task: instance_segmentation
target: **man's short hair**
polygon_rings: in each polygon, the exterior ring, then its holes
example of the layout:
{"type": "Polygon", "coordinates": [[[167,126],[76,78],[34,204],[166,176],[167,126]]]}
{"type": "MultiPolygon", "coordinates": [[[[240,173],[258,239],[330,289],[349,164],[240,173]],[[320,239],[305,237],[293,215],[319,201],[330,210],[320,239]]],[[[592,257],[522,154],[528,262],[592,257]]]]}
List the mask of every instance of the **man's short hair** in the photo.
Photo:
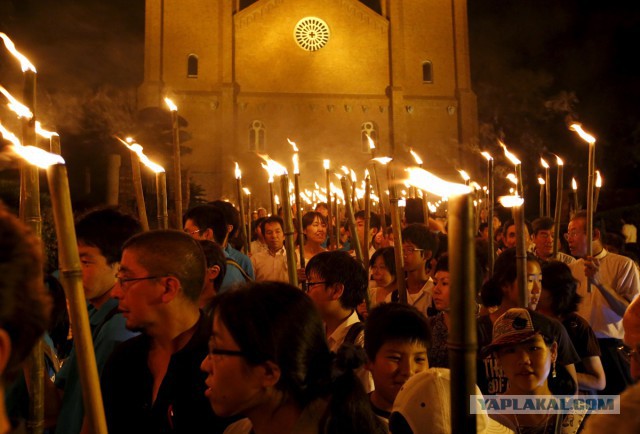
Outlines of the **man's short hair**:
{"type": "Polygon", "coordinates": [[[171,230],[156,230],[137,234],[125,243],[123,250],[131,249],[140,253],[136,259],[140,264],[151,275],[168,275],[175,276],[180,282],[185,297],[193,302],[197,302],[205,283],[206,262],[203,251],[197,240],[181,231],[171,230]]]}
{"type": "MultiPolygon", "coordinates": [[[[379,229],[381,224],[378,214],[374,213],[375,212],[370,212],[370,226],[369,224],[370,229],[379,229]]],[[[360,210],[354,214],[354,219],[360,219],[365,220],[365,212],[364,210],[360,210]]]]}
{"type": "Polygon", "coordinates": [[[30,232],[28,228],[2,206],[0,206],[0,328],[7,332],[11,341],[10,355],[4,372],[0,372],[2,377],[11,379],[12,375],[18,372],[21,363],[30,352],[37,340],[44,332],[48,325],[49,315],[47,308],[43,277],[42,249],[40,241],[30,232]]]}
{"type": "Polygon", "coordinates": [[[412,223],[402,230],[401,236],[403,242],[410,242],[423,251],[429,251],[435,254],[438,247],[438,242],[436,236],[428,229],[426,225],[418,223],[412,223]]]}
{"type": "Polygon", "coordinates": [[[555,225],[553,219],[549,217],[539,217],[532,222],[532,230],[531,235],[535,236],[541,230],[552,230],[555,225]]]}
{"type": "MultiPolygon", "coordinates": [[[[571,217],[570,221],[580,220],[580,219],[584,221],[585,229],[586,232],[587,211],[583,210],[582,210],[577,212],[571,217]]],[[[594,219],[592,223],[593,227],[594,235],[596,230],[600,231],[600,226],[598,221],[594,219]]]]}
{"type": "Polygon", "coordinates": [[[284,223],[283,219],[276,215],[272,215],[264,219],[260,224],[260,228],[264,238],[265,234],[265,228],[267,224],[277,223],[280,224],[282,230],[284,231],[284,223]]]}
{"type": "Polygon", "coordinates": [[[142,231],[141,225],[136,219],[117,210],[112,208],[105,208],[90,211],[79,218],[75,225],[76,234],[78,242],[99,249],[109,265],[120,261],[122,254],[122,247],[126,240],[137,233],[142,231]]]}
{"type": "Polygon", "coordinates": [[[365,327],[364,339],[364,347],[369,361],[374,361],[379,350],[385,343],[391,341],[400,342],[421,343],[428,349],[431,343],[431,333],[426,317],[418,311],[415,307],[401,303],[382,303],[371,310],[367,319],[365,327]]]}
{"type": "Polygon", "coordinates": [[[219,290],[227,270],[226,256],[220,245],[209,240],[198,240],[205,256],[206,264],[207,269],[208,269],[214,266],[218,266],[220,270],[217,277],[213,280],[214,289],[219,290]]]}
{"type": "Polygon", "coordinates": [[[227,234],[227,221],[222,210],[212,205],[197,205],[186,212],[183,219],[183,225],[188,220],[192,220],[201,232],[211,229],[213,233],[214,239],[217,243],[222,244],[227,234]]]}
{"type": "Polygon", "coordinates": [[[338,283],[343,284],[344,290],[342,295],[339,300],[342,306],[346,309],[355,309],[365,298],[367,294],[368,278],[367,273],[359,262],[344,251],[325,251],[317,254],[310,259],[306,267],[306,275],[309,276],[312,271],[316,273],[320,279],[324,281],[326,286],[330,286],[338,283]]]}
{"type": "Polygon", "coordinates": [[[209,204],[219,209],[223,212],[226,223],[234,227],[230,235],[235,235],[236,230],[240,229],[240,217],[239,212],[234,205],[229,202],[221,200],[214,200],[216,201],[209,202],[209,204]]]}

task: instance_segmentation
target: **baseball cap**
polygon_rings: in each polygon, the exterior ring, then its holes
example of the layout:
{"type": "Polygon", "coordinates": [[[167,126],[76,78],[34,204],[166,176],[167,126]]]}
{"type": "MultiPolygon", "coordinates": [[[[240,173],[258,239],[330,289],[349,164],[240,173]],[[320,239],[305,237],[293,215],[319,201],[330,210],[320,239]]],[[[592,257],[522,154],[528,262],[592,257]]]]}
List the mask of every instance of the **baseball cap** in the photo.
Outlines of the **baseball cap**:
{"type": "Polygon", "coordinates": [[[481,350],[485,356],[504,346],[522,343],[532,339],[538,334],[551,339],[554,335],[549,326],[549,321],[544,321],[540,315],[532,316],[528,310],[523,308],[512,308],[507,311],[497,319],[493,325],[492,340],[490,344],[481,350]]]}
{"type": "MultiPolygon", "coordinates": [[[[450,370],[445,368],[431,368],[411,377],[401,388],[395,400],[389,422],[389,429],[392,434],[448,434],[452,432],[451,419],[450,370]]],[[[512,433],[512,431],[489,418],[486,412],[479,409],[477,416],[477,433],[512,433]]],[[[476,386],[475,394],[482,396],[481,390],[476,386]]]]}

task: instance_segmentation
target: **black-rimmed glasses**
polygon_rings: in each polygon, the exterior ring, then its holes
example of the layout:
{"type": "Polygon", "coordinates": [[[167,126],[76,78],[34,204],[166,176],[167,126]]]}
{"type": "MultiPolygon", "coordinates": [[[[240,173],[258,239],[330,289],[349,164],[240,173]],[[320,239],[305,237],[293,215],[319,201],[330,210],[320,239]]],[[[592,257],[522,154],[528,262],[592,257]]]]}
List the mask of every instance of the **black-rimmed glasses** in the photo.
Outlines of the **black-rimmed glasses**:
{"type": "Polygon", "coordinates": [[[304,282],[303,283],[303,288],[305,292],[309,292],[311,288],[312,287],[316,285],[325,284],[328,282],[326,281],[306,281],[304,282]]]}
{"type": "Polygon", "coordinates": [[[116,277],[118,283],[121,288],[125,288],[125,285],[131,282],[135,282],[139,281],[148,280],[159,278],[168,277],[168,275],[151,275],[153,276],[149,276],[134,278],[124,278],[117,276],[116,277]]]}
{"type": "Polygon", "coordinates": [[[217,348],[215,348],[214,343],[213,337],[210,337],[208,344],[208,354],[210,357],[215,356],[227,356],[246,357],[246,354],[244,352],[237,350],[232,350],[217,348]]]}

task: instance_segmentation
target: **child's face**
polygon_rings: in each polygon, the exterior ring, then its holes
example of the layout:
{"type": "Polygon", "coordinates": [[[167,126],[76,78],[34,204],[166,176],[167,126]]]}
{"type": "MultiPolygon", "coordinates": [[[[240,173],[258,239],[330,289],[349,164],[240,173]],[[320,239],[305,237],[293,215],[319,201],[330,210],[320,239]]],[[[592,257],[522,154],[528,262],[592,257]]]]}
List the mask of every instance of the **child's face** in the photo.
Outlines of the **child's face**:
{"type": "Polygon", "coordinates": [[[388,341],[383,344],[378,351],[374,360],[367,363],[366,367],[371,372],[375,386],[374,394],[381,400],[386,403],[391,407],[401,387],[409,378],[418,373],[425,371],[428,367],[427,351],[424,344],[416,342],[400,341],[388,341]]]}

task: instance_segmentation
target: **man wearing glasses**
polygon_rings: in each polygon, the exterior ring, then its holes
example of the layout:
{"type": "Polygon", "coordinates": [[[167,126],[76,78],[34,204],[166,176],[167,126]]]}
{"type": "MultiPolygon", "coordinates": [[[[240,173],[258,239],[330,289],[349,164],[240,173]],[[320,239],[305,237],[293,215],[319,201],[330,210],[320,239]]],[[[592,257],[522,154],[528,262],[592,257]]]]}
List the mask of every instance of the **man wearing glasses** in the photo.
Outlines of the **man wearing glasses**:
{"type": "Polygon", "coordinates": [[[583,298],[578,307],[578,313],[588,321],[598,339],[602,354],[601,359],[606,375],[607,386],[601,393],[605,395],[618,394],[631,382],[629,368],[618,350],[625,336],[622,319],[629,304],[636,298],[640,291],[640,277],[636,266],[632,260],[626,257],[608,252],[603,246],[600,237],[600,231],[594,227],[592,244],[593,256],[587,257],[586,213],[580,211],[571,219],[566,236],[572,255],[580,259],[569,265],[573,275],[579,282],[577,293],[583,298]]]}
{"type": "MultiPolygon", "coordinates": [[[[436,236],[423,224],[415,223],[407,226],[402,232],[402,250],[404,261],[404,270],[406,274],[407,303],[417,308],[422,314],[427,315],[427,309],[432,307],[432,291],[434,284],[427,270],[427,263],[432,259],[433,255],[437,248],[437,241],[436,236]]],[[[386,301],[398,302],[399,298],[398,289],[388,295],[386,301]]],[[[404,278],[400,272],[396,278],[404,278]]]]}
{"type": "Polygon", "coordinates": [[[208,354],[208,340],[210,333],[210,323],[198,308],[198,299],[203,288],[206,274],[206,264],[204,254],[197,241],[187,234],[177,231],[160,230],[137,234],[125,243],[113,295],[118,300],[128,328],[143,333],[117,347],[105,367],[101,380],[106,415],[109,432],[221,433],[224,425],[213,413],[204,393],[206,376],[199,368],[201,360],[208,354]]]}

